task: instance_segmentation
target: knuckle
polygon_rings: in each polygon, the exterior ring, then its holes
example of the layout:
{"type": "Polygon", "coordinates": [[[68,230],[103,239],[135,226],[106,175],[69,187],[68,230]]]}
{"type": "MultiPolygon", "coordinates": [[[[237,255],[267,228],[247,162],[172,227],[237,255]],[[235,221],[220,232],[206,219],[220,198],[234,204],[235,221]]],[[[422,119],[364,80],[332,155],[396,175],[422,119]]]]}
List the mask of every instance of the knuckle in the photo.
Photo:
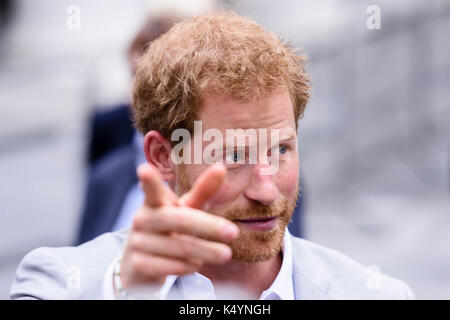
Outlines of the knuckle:
{"type": "Polygon", "coordinates": [[[193,267],[185,263],[177,263],[174,267],[174,272],[178,274],[183,274],[191,272],[193,269],[193,267]]]}
{"type": "Polygon", "coordinates": [[[142,214],[142,211],[140,211],[134,216],[133,221],[133,229],[137,230],[141,229],[145,226],[146,220],[146,218],[144,214],[142,214]]]}
{"type": "Polygon", "coordinates": [[[184,212],[178,211],[179,212],[174,212],[173,217],[177,226],[182,230],[188,230],[192,224],[192,222],[188,214],[184,212]]]}
{"type": "Polygon", "coordinates": [[[138,234],[134,234],[130,237],[129,244],[129,245],[132,251],[139,251],[142,247],[143,243],[142,236],[138,234]]]}
{"type": "Polygon", "coordinates": [[[188,243],[183,242],[180,246],[180,254],[184,257],[189,257],[193,255],[194,253],[194,248],[188,243]]]}
{"type": "Polygon", "coordinates": [[[168,218],[168,213],[166,208],[159,208],[152,210],[151,215],[150,213],[147,217],[148,221],[148,224],[150,227],[162,224],[166,224],[166,222],[168,218]]]}
{"type": "Polygon", "coordinates": [[[144,271],[146,269],[145,266],[145,262],[143,258],[140,254],[132,254],[130,257],[130,264],[133,270],[140,273],[144,271]]]}

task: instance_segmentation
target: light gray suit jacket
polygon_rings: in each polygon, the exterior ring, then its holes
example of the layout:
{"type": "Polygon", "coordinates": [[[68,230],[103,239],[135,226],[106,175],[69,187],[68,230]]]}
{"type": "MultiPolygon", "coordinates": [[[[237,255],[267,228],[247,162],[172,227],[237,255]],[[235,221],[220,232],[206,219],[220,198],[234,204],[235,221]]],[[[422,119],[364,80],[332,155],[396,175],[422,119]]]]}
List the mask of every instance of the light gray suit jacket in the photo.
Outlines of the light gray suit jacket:
{"type": "MultiPolygon", "coordinates": [[[[105,274],[113,262],[122,252],[128,232],[128,229],[115,232],[107,233],[77,247],[68,247],[54,248],[44,247],[33,250],[23,258],[18,268],[10,294],[12,299],[105,299],[104,290],[105,274]],[[78,279],[74,284],[70,278],[77,275],[78,279]]],[[[365,267],[336,251],[316,244],[309,241],[291,236],[293,260],[293,275],[294,293],[296,299],[414,299],[414,294],[407,284],[402,281],[378,273],[374,270],[365,267]]]]}

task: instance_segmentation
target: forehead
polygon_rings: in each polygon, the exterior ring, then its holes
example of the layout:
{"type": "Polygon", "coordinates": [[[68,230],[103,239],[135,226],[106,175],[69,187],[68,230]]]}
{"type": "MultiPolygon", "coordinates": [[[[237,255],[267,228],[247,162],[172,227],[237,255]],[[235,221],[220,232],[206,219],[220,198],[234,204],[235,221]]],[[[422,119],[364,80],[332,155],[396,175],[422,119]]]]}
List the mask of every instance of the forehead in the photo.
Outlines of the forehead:
{"type": "Polygon", "coordinates": [[[203,129],[215,128],[224,131],[227,129],[247,129],[272,128],[283,129],[285,133],[296,132],[296,128],[292,103],[288,89],[276,89],[262,97],[256,97],[250,101],[244,102],[238,101],[228,94],[212,93],[208,94],[203,97],[198,119],[202,121],[203,129]]]}

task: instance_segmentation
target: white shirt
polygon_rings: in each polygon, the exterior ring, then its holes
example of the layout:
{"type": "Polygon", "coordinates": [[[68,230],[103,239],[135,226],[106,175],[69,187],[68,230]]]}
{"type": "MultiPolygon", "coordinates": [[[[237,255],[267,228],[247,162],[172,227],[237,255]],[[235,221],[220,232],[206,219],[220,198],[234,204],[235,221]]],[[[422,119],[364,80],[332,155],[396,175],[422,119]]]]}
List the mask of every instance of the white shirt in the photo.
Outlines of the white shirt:
{"type": "MultiPolygon", "coordinates": [[[[197,272],[192,274],[180,276],[174,275],[167,276],[165,282],[157,294],[153,298],[162,300],[166,299],[170,292],[174,287],[176,281],[184,299],[195,300],[199,299],[210,300],[214,300],[218,298],[216,292],[219,292],[219,299],[248,299],[243,292],[231,287],[215,288],[210,280],[206,277],[197,272]]],[[[291,300],[295,299],[293,283],[293,263],[291,241],[291,237],[287,228],[286,228],[283,240],[282,249],[282,264],[279,272],[274,281],[268,289],[262,292],[258,300],[291,300]]],[[[106,273],[104,281],[104,295],[105,299],[114,299],[115,297],[112,283],[114,267],[118,260],[115,260],[106,273]]]]}

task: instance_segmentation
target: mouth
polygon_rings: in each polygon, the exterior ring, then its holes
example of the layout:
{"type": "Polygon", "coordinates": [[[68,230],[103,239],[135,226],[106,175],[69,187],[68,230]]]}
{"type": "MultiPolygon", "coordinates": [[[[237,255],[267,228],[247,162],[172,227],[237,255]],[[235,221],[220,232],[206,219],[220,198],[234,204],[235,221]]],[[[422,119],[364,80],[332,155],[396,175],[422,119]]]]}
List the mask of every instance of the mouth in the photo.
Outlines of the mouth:
{"type": "Polygon", "coordinates": [[[276,226],[278,219],[277,217],[269,217],[265,218],[261,218],[241,219],[236,219],[235,221],[241,225],[243,225],[249,228],[256,230],[265,231],[273,229],[276,226]]]}

